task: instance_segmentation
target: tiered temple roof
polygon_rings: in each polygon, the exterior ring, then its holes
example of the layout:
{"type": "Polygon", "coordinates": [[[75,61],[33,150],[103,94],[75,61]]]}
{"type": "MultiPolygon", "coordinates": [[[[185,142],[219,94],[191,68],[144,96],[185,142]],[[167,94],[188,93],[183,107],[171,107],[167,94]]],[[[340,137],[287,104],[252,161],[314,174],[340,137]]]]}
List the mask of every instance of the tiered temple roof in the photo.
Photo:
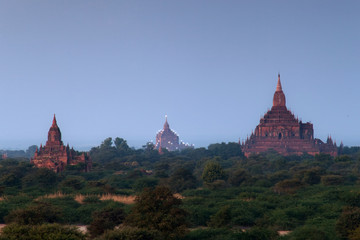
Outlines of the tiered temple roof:
{"type": "Polygon", "coordinates": [[[69,147],[69,145],[65,146],[64,145],[61,139],[61,132],[59,127],[58,127],[55,115],[54,116],[53,121],[48,133],[48,139],[45,146],[41,145],[39,149],[36,149],[34,156],[31,161],[36,167],[43,168],[47,168],[57,172],[63,171],[66,165],[76,165],[82,163],[84,166],[84,171],[90,171],[92,163],[88,155],[84,153],[78,154],[74,149],[69,147]]]}
{"type": "Polygon", "coordinates": [[[303,123],[296,118],[286,107],[286,100],[284,92],[283,92],[279,73],[277,86],[274,95],[272,108],[260,119],[260,123],[256,128],[254,133],[242,144],[242,148],[245,155],[248,156],[253,153],[257,154],[268,150],[269,149],[273,149],[284,155],[289,155],[294,154],[299,155],[306,153],[313,155],[323,152],[335,156],[337,155],[337,149],[336,145],[332,140],[330,136],[325,144],[319,139],[314,139],[313,123],[303,123]]]}
{"type": "Polygon", "coordinates": [[[166,149],[169,151],[174,151],[181,150],[186,148],[193,147],[193,146],[179,142],[179,136],[172,130],[170,128],[169,124],[167,120],[167,116],[165,116],[165,122],[163,128],[164,129],[159,130],[156,136],[155,150],[156,149],[158,149],[160,153],[162,153],[162,149],[166,149]]]}

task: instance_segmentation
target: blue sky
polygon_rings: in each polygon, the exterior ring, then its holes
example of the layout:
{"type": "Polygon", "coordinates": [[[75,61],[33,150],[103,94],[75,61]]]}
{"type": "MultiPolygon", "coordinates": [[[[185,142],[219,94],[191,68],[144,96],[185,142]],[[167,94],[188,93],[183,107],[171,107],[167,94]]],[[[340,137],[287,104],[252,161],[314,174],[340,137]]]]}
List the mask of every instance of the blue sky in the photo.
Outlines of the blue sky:
{"type": "Polygon", "coordinates": [[[1,110],[0,127],[0,148],[21,149],[33,144],[45,143],[54,112],[65,142],[79,149],[98,145],[107,137],[122,137],[128,140],[129,145],[138,147],[155,138],[155,134],[163,125],[165,113],[172,129],[176,130],[182,140],[198,147],[221,141],[228,142],[246,138],[257,125],[261,116],[271,107],[279,71],[288,107],[305,122],[310,121],[314,124],[315,137],[325,140],[330,133],[337,142],[343,141],[345,145],[360,145],[360,113],[359,108],[360,70],[360,1],[215,1],[209,0],[155,1],[20,1],[6,1],[0,0],[0,101],[1,110]]]}

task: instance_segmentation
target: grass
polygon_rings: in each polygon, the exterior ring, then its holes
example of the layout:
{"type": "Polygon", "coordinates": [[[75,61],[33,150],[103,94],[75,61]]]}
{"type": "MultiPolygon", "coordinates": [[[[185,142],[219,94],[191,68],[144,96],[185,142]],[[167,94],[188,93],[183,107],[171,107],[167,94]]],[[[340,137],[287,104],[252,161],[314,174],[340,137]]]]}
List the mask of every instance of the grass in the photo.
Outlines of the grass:
{"type": "MultiPolygon", "coordinates": [[[[85,198],[90,197],[97,197],[99,200],[104,201],[111,200],[115,202],[119,202],[125,204],[133,204],[135,201],[136,196],[127,196],[111,194],[106,194],[88,195],[78,194],[74,196],[74,200],[83,205],[85,198]]],[[[60,192],[56,192],[58,193],[48,194],[40,197],[37,199],[45,198],[49,199],[60,198],[68,197],[74,195],[69,194],[65,194],[60,192]]]]}

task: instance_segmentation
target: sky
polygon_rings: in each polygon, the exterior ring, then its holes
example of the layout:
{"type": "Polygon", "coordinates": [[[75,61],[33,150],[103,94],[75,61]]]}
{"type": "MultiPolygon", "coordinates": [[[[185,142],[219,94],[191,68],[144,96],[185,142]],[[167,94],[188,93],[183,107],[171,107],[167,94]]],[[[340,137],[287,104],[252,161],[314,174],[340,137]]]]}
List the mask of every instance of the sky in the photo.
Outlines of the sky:
{"type": "Polygon", "coordinates": [[[301,1],[215,0],[150,0],[79,1],[0,0],[0,149],[25,149],[31,145],[45,144],[54,112],[61,130],[64,143],[68,143],[76,149],[85,149],[99,145],[107,137],[121,137],[127,140],[130,146],[138,148],[151,140],[155,141],[155,134],[163,126],[166,114],[171,128],[177,132],[182,140],[198,147],[205,147],[212,143],[233,142],[244,139],[254,130],[263,114],[270,110],[279,72],[288,107],[304,122],[313,122],[315,137],[325,141],[328,135],[347,146],[360,146],[360,113],[359,102],[360,80],[360,1],[321,1],[307,0],[301,1]]]}

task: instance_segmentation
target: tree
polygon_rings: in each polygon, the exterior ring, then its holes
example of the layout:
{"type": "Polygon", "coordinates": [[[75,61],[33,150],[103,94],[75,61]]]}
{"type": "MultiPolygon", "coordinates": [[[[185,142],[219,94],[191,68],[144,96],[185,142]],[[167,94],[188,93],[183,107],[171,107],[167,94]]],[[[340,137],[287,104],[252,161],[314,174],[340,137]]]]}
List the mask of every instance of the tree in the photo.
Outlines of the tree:
{"type": "Polygon", "coordinates": [[[230,176],[229,181],[231,185],[236,186],[240,186],[240,184],[247,180],[250,176],[249,175],[245,169],[238,169],[236,170],[230,174],[230,176]]]}
{"type": "Polygon", "coordinates": [[[360,208],[356,207],[345,207],[342,212],[336,224],[336,230],[339,235],[344,238],[348,238],[348,237],[351,233],[356,234],[355,230],[359,227],[360,227],[360,208]]]}
{"type": "Polygon", "coordinates": [[[35,187],[33,186],[39,187],[44,189],[48,189],[52,187],[56,184],[57,178],[57,174],[53,171],[46,168],[36,168],[28,174],[22,179],[22,185],[25,187],[35,187]]]}
{"type": "Polygon", "coordinates": [[[321,177],[321,181],[323,185],[328,185],[326,186],[333,185],[340,185],[344,182],[344,178],[342,176],[338,175],[325,175],[321,177]]]}
{"type": "Polygon", "coordinates": [[[285,194],[283,193],[291,194],[296,192],[299,188],[303,187],[303,183],[297,179],[287,179],[277,183],[274,187],[274,191],[279,194],[285,194]]]}
{"type": "Polygon", "coordinates": [[[30,145],[26,151],[26,155],[30,158],[33,157],[35,152],[38,147],[37,145],[31,145],[31,147],[30,145]]]}
{"type": "Polygon", "coordinates": [[[196,187],[196,183],[197,183],[196,179],[190,170],[185,168],[178,168],[170,178],[169,182],[172,189],[173,190],[177,192],[180,192],[187,189],[191,189],[196,187]]]}
{"type": "Polygon", "coordinates": [[[133,189],[137,192],[141,192],[144,188],[155,187],[158,183],[158,179],[154,178],[147,177],[143,177],[136,180],[132,186],[133,189]]]}
{"type": "Polygon", "coordinates": [[[61,211],[56,207],[48,203],[42,202],[40,202],[35,205],[31,205],[28,207],[24,209],[16,209],[10,212],[8,216],[5,217],[5,222],[8,223],[15,223],[23,225],[33,225],[47,223],[53,223],[59,221],[59,220],[61,216],[61,211]]]}
{"type": "Polygon", "coordinates": [[[102,234],[107,230],[111,230],[116,226],[122,223],[125,217],[125,214],[123,210],[124,209],[118,208],[107,207],[107,208],[97,211],[96,211],[92,214],[92,218],[93,220],[88,228],[89,231],[92,237],[94,237],[102,234]]]}
{"type": "Polygon", "coordinates": [[[79,190],[85,187],[85,180],[83,177],[79,176],[69,176],[64,180],[62,181],[60,185],[61,185],[62,189],[66,191],[71,190],[71,191],[75,190],[79,190]]]}
{"type": "Polygon", "coordinates": [[[113,138],[109,137],[107,138],[101,143],[100,148],[111,148],[113,143],[112,140],[112,139],[113,138]]]}
{"type": "Polygon", "coordinates": [[[114,142],[116,149],[122,153],[123,154],[130,150],[130,148],[127,143],[127,141],[122,138],[116,137],[118,138],[115,138],[114,142]]]}
{"type": "Polygon", "coordinates": [[[184,234],[186,229],[186,217],[187,213],[179,207],[182,203],[181,199],[174,197],[170,189],[166,187],[157,187],[154,189],[147,188],[136,198],[135,203],[125,222],[126,224],[134,227],[143,228],[150,230],[160,231],[164,239],[174,239],[184,234]]]}
{"type": "Polygon", "coordinates": [[[352,240],[360,240],[360,226],[358,227],[354,230],[350,232],[349,239],[352,240]]]}
{"type": "Polygon", "coordinates": [[[303,182],[307,184],[312,185],[320,183],[321,177],[321,176],[325,171],[322,169],[318,167],[314,168],[312,168],[304,172],[303,182]]]}
{"type": "Polygon", "coordinates": [[[208,151],[210,152],[211,156],[218,156],[224,159],[227,159],[231,157],[242,156],[241,146],[238,143],[230,142],[227,144],[223,142],[220,144],[212,144],[208,146],[208,151]]]}
{"type": "Polygon", "coordinates": [[[227,227],[230,223],[232,217],[231,216],[231,208],[229,205],[225,205],[227,206],[222,207],[216,214],[212,216],[210,221],[209,224],[210,227],[220,228],[221,227],[227,227]]]}
{"type": "Polygon", "coordinates": [[[215,181],[216,180],[223,180],[226,178],[226,174],[223,169],[219,163],[214,161],[211,161],[206,164],[204,169],[203,171],[202,178],[205,183],[211,183],[215,181]]]}

